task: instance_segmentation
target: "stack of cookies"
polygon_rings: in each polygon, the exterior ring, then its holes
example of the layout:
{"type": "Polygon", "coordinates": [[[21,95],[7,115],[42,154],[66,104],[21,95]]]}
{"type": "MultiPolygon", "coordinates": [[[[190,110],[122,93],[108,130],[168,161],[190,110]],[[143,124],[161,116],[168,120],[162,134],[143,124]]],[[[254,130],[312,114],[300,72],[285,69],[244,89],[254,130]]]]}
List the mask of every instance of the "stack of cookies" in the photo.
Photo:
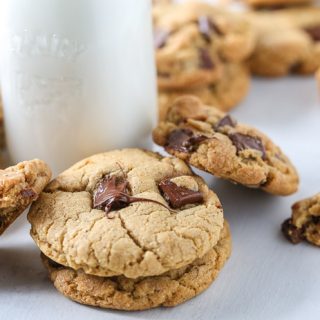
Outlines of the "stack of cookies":
{"type": "Polygon", "coordinates": [[[31,207],[28,218],[32,226],[31,235],[42,252],[42,259],[56,288],[66,296],[78,302],[99,307],[126,310],[141,310],[161,306],[174,306],[195,296],[207,288],[217,276],[230,254],[231,248],[231,240],[228,225],[224,220],[222,206],[216,194],[208,188],[203,179],[195,175],[183,161],[176,158],[166,158],[152,152],[135,149],[126,149],[93,156],[78,163],[60,175],[47,186],[35,204],[31,207]]]}
{"type": "Polygon", "coordinates": [[[255,43],[255,35],[248,21],[238,14],[232,13],[211,5],[199,2],[189,2],[181,4],[174,4],[162,6],[154,15],[154,27],[159,94],[160,119],[164,118],[170,104],[178,95],[191,94],[198,96],[206,103],[212,104],[225,111],[229,110],[242,100],[247,93],[250,81],[250,76],[244,62],[253,51],[255,43]]]}

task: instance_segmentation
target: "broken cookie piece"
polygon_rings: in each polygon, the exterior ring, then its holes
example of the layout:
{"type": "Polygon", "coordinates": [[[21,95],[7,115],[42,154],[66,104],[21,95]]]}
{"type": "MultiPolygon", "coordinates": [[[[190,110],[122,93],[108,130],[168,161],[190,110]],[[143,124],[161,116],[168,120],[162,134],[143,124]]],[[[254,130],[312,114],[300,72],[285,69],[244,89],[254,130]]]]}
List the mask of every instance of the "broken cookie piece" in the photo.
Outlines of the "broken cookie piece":
{"type": "Polygon", "coordinates": [[[320,246],[320,192],[314,196],[310,198],[302,200],[296,203],[292,207],[292,217],[286,220],[282,225],[282,231],[285,237],[290,241],[295,244],[299,243],[305,240],[314,245],[320,246]]]}
{"type": "Polygon", "coordinates": [[[0,170],[0,235],[17,219],[32,202],[36,200],[41,192],[51,179],[51,171],[47,164],[41,160],[36,159],[29,161],[25,161],[4,170],[0,170]]]}

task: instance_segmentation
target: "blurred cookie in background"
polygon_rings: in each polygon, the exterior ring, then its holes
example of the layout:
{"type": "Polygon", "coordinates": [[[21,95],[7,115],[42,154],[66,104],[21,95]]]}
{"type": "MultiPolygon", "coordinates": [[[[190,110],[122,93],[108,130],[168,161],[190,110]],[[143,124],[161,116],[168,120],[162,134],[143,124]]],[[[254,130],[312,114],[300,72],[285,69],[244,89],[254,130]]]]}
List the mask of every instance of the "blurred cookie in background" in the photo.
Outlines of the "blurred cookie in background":
{"type": "Polygon", "coordinates": [[[199,2],[189,2],[181,4],[175,4],[168,6],[162,12],[155,20],[154,32],[155,36],[156,57],[158,73],[158,85],[160,90],[184,90],[216,83],[224,77],[224,67],[227,62],[238,63],[243,61],[252,53],[255,43],[255,35],[248,21],[239,14],[229,12],[217,7],[212,6],[208,4],[199,2]]]}
{"type": "Polygon", "coordinates": [[[193,89],[179,90],[163,90],[159,92],[159,116],[160,120],[164,119],[169,108],[172,103],[177,97],[185,95],[193,95],[198,97],[205,103],[209,105],[213,105],[219,109],[226,112],[238,105],[247,95],[250,87],[251,80],[251,76],[247,67],[243,64],[230,63],[225,65],[224,74],[221,80],[214,84],[193,89]]]}
{"type": "Polygon", "coordinates": [[[289,9],[278,10],[277,12],[259,12],[249,13],[248,17],[257,34],[257,42],[255,50],[249,61],[249,64],[252,72],[257,75],[274,77],[286,75],[290,73],[303,74],[313,74],[320,66],[320,8],[311,8],[289,9]]]}

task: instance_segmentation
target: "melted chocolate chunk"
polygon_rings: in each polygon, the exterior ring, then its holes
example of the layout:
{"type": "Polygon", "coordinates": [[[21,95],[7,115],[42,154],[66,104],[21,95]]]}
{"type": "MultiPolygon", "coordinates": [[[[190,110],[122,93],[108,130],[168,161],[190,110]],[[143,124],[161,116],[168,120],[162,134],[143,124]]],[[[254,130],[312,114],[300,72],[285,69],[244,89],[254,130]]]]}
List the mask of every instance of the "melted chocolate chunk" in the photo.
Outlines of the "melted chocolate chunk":
{"type": "Polygon", "coordinates": [[[218,130],[220,128],[226,126],[234,127],[238,124],[237,123],[230,115],[227,115],[219,121],[215,126],[214,129],[218,130]]]}
{"type": "Polygon", "coordinates": [[[239,152],[248,149],[254,149],[260,151],[262,154],[262,159],[266,161],[266,151],[260,138],[242,134],[240,133],[233,133],[235,134],[230,134],[229,137],[236,148],[238,153],[239,152]]]}
{"type": "Polygon", "coordinates": [[[37,195],[34,190],[30,189],[25,189],[21,191],[21,193],[22,197],[27,198],[32,198],[32,199],[36,198],[37,195]]]}
{"type": "Polygon", "coordinates": [[[304,32],[306,32],[310,35],[313,40],[314,41],[316,42],[320,41],[320,25],[318,26],[316,26],[303,29],[306,31],[304,32]]]}
{"type": "Polygon", "coordinates": [[[207,42],[210,43],[212,34],[214,32],[219,35],[222,35],[222,33],[220,29],[218,27],[209,17],[205,16],[200,16],[198,20],[199,31],[207,42]]]}
{"type": "Polygon", "coordinates": [[[158,29],[154,30],[154,45],[156,49],[160,49],[164,47],[169,36],[170,32],[167,31],[162,29],[158,29]]]}
{"type": "Polygon", "coordinates": [[[282,225],[282,231],[285,237],[294,244],[298,244],[300,242],[304,239],[303,232],[302,230],[293,225],[292,220],[293,219],[287,219],[282,225]]]}
{"type": "Polygon", "coordinates": [[[184,206],[190,204],[198,204],[203,203],[204,199],[203,194],[200,192],[191,190],[184,187],[180,187],[168,179],[165,179],[159,183],[159,188],[162,194],[171,207],[175,209],[179,209],[184,206]]]}
{"type": "Polygon", "coordinates": [[[135,202],[152,202],[160,205],[168,209],[165,205],[157,201],[150,199],[140,198],[134,197],[129,195],[128,181],[122,178],[107,175],[100,183],[96,191],[93,196],[93,205],[95,209],[103,209],[106,213],[109,218],[111,218],[110,212],[124,208],[135,202]]]}
{"type": "Polygon", "coordinates": [[[181,152],[186,152],[186,153],[194,151],[198,146],[201,142],[207,139],[207,137],[200,135],[195,135],[191,130],[187,129],[178,129],[171,132],[167,140],[167,144],[164,146],[167,148],[175,150],[181,152]]]}
{"type": "Polygon", "coordinates": [[[210,54],[208,50],[204,48],[200,48],[202,49],[199,49],[200,63],[200,68],[202,69],[206,69],[210,70],[214,69],[215,66],[211,58],[210,54]]]}

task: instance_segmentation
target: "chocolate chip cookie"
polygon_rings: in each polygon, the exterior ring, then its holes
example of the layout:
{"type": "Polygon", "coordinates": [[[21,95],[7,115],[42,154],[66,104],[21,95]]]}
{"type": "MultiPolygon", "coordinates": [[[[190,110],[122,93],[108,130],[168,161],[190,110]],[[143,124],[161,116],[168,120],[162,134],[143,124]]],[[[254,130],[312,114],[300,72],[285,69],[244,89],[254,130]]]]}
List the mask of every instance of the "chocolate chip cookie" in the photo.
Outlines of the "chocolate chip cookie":
{"type": "Polygon", "coordinates": [[[221,233],[221,236],[217,244],[202,257],[195,260],[191,264],[176,270],[169,271],[161,275],[135,279],[130,279],[120,276],[110,278],[87,275],[81,270],[76,271],[56,263],[42,255],[43,262],[49,272],[50,277],[56,288],[67,297],[80,303],[106,308],[125,310],[142,310],[162,306],[171,307],[190,299],[207,289],[217,276],[225,263],[231,252],[231,243],[230,232],[226,222],[225,226],[221,233]]]}
{"type": "Polygon", "coordinates": [[[250,60],[251,71],[256,74],[264,76],[282,76],[289,73],[310,74],[314,73],[320,66],[320,8],[300,8],[298,9],[285,9],[274,12],[262,12],[252,13],[248,15],[249,18],[258,35],[256,48],[250,60]]]}
{"type": "Polygon", "coordinates": [[[246,125],[238,123],[230,116],[213,107],[204,105],[198,97],[186,96],[177,99],[170,107],[165,120],[160,123],[153,133],[153,140],[159,145],[164,147],[167,152],[202,170],[206,171],[218,177],[226,179],[254,188],[260,188],[267,192],[278,195],[288,195],[296,192],[299,182],[298,175],[294,167],[279,147],[274,144],[267,136],[256,129],[246,125]]]}
{"type": "Polygon", "coordinates": [[[305,240],[314,245],[320,246],[320,192],[314,196],[310,198],[302,200],[296,203],[292,207],[292,217],[288,219],[283,223],[282,228],[283,233],[288,240],[295,244],[305,240]]]}
{"type": "Polygon", "coordinates": [[[42,252],[49,258],[60,264],[75,270],[82,270],[87,274],[104,277],[123,276],[127,278],[135,278],[161,275],[168,271],[185,267],[204,255],[217,244],[223,225],[223,211],[218,197],[209,189],[201,178],[195,175],[183,161],[175,158],[164,158],[157,154],[137,149],[125,149],[96,155],[81,161],[60,175],[48,185],[29,211],[28,218],[32,226],[31,235],[42,252]]]}
{"type": "Polygon", "coordinates": [[[30,161],[21,162],[15,166],[10,167],[4,170],[0,170],[0,236],[9,226],[32,202],[36,200],[43,189],[47,184],[51,177],[51,171],[47,164],[40,160],[35,159],[30,161]]]}
{"type": "Polygon", "coordinates": [[[180,96],[187,95],[194,95],[200,98],[205,104],[212,105],[223,111],[229,111],[243,100],[246,96],[249,90],[251,79],[248,69],[244,64],[232,63],[234,64],[229,63],[224,66],[224,74],[221,80],[214,84],[188,90],[163,90],[159,92],[159,119],[163,120],[171,103],[180,96]]]}
{"type": "Polygon", "coordinates": [[[217,82],[223,75],[223,62],[240,62],[247,58],[253,50],[255,40],[254,33],[249,24],[242,16],[228,12],[222,10],[205,3],[197,2],[189,2],[182,4],[177,4],[168,6],[159,14],[155,20],[155,27],[154,34],[158,75],[158,84],[160,89],[183,89],[190,88],[217,82]]]}

